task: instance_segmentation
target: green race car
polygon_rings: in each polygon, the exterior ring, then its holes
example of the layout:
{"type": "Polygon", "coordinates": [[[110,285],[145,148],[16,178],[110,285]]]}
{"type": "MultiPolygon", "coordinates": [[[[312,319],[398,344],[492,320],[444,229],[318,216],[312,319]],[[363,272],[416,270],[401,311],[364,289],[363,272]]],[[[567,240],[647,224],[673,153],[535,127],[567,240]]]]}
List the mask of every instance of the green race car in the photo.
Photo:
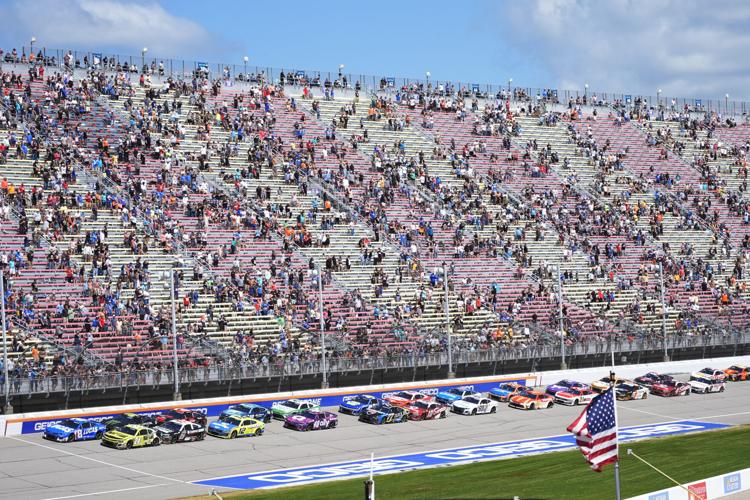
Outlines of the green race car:
{"type": "Polygon", "coordinates": [[[297,414],[309,410],[315,410],[319,409],[319,405],[313,402],[295,399],[291,399],[280,403],[274,404],[271,409],[272,414],[274,419],[284,420],[289,416],[297,414]]]}
{"type": "Polygon", "coordinates": [[[158,435],[153,429],[141,425],[130,424],[108,431],[104,435],[101,442],[102,446],[107,446],[118,449],[126,449],[151,446],[158,446],[161,441],[158,435]]]}

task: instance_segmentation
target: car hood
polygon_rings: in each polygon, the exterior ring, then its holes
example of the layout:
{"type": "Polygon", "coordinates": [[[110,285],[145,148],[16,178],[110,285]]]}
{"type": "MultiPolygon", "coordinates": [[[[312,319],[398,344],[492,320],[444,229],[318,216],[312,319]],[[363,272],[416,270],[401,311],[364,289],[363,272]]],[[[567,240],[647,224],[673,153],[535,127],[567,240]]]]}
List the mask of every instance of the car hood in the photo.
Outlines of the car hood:
{"type": "Polygon", "coordinates": [[[453,403],[453,406],[457,408],[472,408],[476,406],[475,404],[467,402],[463,400],[460,400],[453,403]]]}
{"type": "Polygon", "coordinates": [[[50,426],[46,428],[46,432],[50,434],[61,435],[65,435],[70,434],[76,431],[72,428],[58,424],[56,425],[50,426]]]}
{"type": "Polygon", "coordinates": [[[490,390],[490,393],[497,395],[501,395],[503,396],[508,395],[512,393],[512,391],[504,389],[494,388],[490,390]]]}
{"type": "Polygon", "coordinates": [[[115,430],[114,431],[110,431],[105,434],[106,437],[110,439],[117,440],[124,440],[135,437],[132,435],[115,430]]]}
{"type": "Polygon", "coordinates": [[[436,397],[443,399],[454,400],[461,399],[460,396],[451,393],[443,392],[439,392],[436,397]]]}
{"type": "Polygon", "coordinates": [[[286,421],[293,423],[309,423],[313,421],[312,419],[299,415],[294,415],[287,417],[286,421]]]}
{"type": "Polygon", "coordinates": [[[364,403],[356,401],[344,401],[341,403],[341,407],[342,406],[350,408],[359,408],[366,405],[364,403]]]}

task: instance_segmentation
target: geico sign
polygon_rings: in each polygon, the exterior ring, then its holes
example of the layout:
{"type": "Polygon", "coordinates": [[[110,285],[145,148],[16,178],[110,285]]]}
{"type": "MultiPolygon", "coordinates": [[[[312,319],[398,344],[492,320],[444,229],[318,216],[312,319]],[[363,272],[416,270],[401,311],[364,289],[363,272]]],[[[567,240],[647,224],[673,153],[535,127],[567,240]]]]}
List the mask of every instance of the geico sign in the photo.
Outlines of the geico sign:
{"type": "MultiPolygon", "coordinates": [[[[275,483],[288,483],[349,476],[368,473],[370,470],[370,461],[355,463],[301,470],[260,475],[254,475],[246,478],[251,481],[263,481],[275,483]]],[[[407,469],[424,465],[424,463],[413,461],[384,459],[373,461],[373,472],[407,469]]]]}
{"type": "Polygon", "coordinates": [[[571,442],[548,440],[536,440],[519,443],[511,443],[507,444],[448,451],[426,454],[425,456],[431,458],[453,461],[458,461],[497,457],[507,455],[547,451],[574,446],[571,442]]]}

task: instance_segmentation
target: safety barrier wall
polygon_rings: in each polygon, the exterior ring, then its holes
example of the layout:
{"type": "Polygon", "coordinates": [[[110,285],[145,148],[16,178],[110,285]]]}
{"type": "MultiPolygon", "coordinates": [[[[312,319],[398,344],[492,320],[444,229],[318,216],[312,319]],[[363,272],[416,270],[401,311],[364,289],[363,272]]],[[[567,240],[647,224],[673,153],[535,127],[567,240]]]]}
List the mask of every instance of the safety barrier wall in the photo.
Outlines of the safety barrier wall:
{"type": "MultiPolygon", "coordinates": [[[[463,378],[414,383],[404,383],[319,390],[312,390],[264,394],[242,397],[216,398],[165,402],[149,404],[116,406],[0,416],[0,436],[9,436],[42,432],[46,427],[66,418],[76,417],[104,420],[122,412],[130,412],[142,414],[158,414],[172,408],[184,408],[202,410],[208,417],[217,416],[231,405],[241,403],[254,403],[268,407],[291,398],[311,400],[322,406],[337,406],[346,399],[357,394],[366,393],[378,396],[402,390],[414,390],[429,394],[452,388],[468,387],[479,392],[487,391],[500,383],[513,381],[526,385],[547,385],[564,378],[570,378],[589,381],[608,375],[609,368],[597,367],[592,368],[516,374],[504,376],[463,378]]],[[[739,356],[674,362],[616,366],[614,370],[619,377],[632,378],[650,371],[665,373],[687,373],[707,367],[724,368],[736,364],[750,365],[750,356],[739,356]]]]}
{"type": "Polygon", "coordinates": [[[742,470],[709,478],[687,483],[682,487],[678,486],[633,497],[627,500],[710,500],[720,498],[740,492],[750,490],[750,467],[742,470]]]}

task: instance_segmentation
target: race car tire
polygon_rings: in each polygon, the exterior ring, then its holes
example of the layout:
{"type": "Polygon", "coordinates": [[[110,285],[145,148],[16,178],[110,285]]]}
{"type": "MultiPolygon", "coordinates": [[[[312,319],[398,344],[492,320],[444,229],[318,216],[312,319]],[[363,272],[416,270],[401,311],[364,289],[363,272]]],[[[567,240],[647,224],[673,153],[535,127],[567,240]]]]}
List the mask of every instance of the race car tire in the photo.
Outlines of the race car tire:
{"type": "Polygon", "coordinates": [[[491,415],[492,414],[496,413],[497,407],[493,406],[490,411],[491,415]]]}
{"type": "Polygon", "coordinates": [[[126,449],[132,449],[133,445],[133,442],[132,441],[128,441],[126,444],[126,449]]]}
{"type": "Polygon", "coordinates": [[[264,419],[264,423],[270,423],[271,421],[271,415],[267,415],[264,419]]]}
{"type": "Polygon", "coordinates": [[[551,409],[554,405],[554,403],[552,402],[550,402],[547,407],[547,409],[551,409]]]}
{"type": "Polygon", "coordinates": [[[641,399],[647,399],[648,397],[648,392],[645,392],[642,397],[641,399]]]}
{"type": "Polygon", "coordinates": [[[74,441],[75,437],[74,434],[71,434],[66,438],[66,442],[70,442],[74,441]]]}
{"type": "Polygon", "coordinates": [[[264,431],[264,429],[262,428],[258,428],[254,434],[254,436],[259,436],[263,435],[264,431]]]}
{"type": "Polygon", "coordinates": [[[103,433],[102,431],[98,431],[95,436],[95,439],[101,439],[103,437],[103,433]]]}
{"type": "Polygon", "coordinates": [[[204,433],[199,434],[196,439],[199,441],[201,441],[205,439],[206,435],[205,431],[204,433]]]}
{"type": "Polygon", "coordinates": [[[311,431],[312,429],[312,425],[311,424],[307,425],[304,429],[304,431],[311,431]]]}
{"type": "Polygon", "coordinates": [[[330,423],[329,428],[336,428],[337,426],[337,421],[334,421],[330,423]]]}
{"type": "Polygon", "coordinates": [[[724,387],[720,387],[719,392],[724,392],[725,388],[724,387]]]}
{"type": "Polygon", "coordinates": [[[444,419],[447,418],[447,411],[445,411],[441,413],[440,419],[444,419]]]}
{"type": "Polygon", "coordinates": [[[579,399],[575,399],[573,403],[574,406],[576,406],[580,404],[580,403],[579,399]]]}
{"type": "Polygon", "coordinates": [[[161,440],[159,438],[155,438],[151,443],[150,446],[155,447],[160,445],[161,444],[161,440]]]}
{"type": "Polygon", "coordinates": [[[535,403],[531,403],[529,407],[530,410],[534,410],[536,409],[536,405],[535,403]]]}
{"type": "Polygon", "coordinates": [[[229,439],[233,439],[237,437],[237,433],[236,431],[232,431],[229,436],[229,439]]]}
{"type": "Polygon", "coordinates": [[[474,416],[478,415],[477,414],[477,410],[475,409],[474,409],[471,411],[471,415],[474,416]]]}

